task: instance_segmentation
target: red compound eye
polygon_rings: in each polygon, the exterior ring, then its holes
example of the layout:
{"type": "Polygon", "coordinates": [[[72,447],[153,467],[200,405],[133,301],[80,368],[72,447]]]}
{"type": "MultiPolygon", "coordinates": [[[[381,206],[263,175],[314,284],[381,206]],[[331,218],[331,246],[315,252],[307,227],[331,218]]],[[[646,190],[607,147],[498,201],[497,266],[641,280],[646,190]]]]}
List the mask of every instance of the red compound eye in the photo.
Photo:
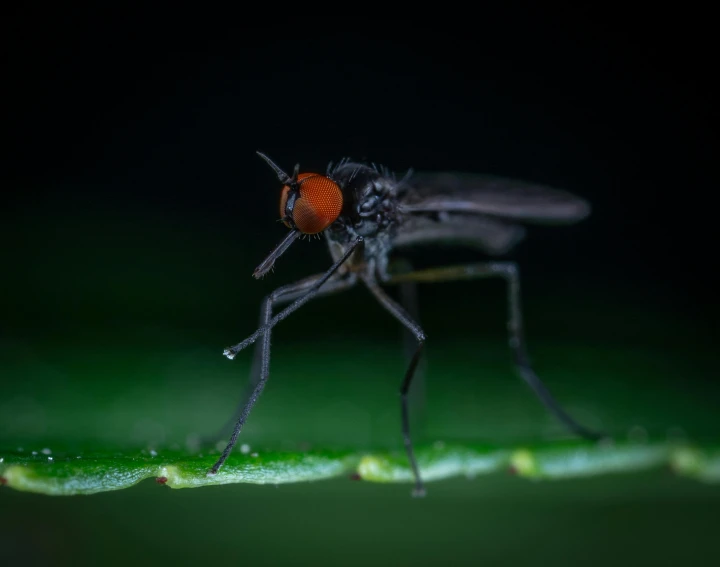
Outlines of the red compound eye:
{"type": "MultiPolygon", "coordinates": [[[[306,234],[315,234],[323,231],[338,218],[342,209],[343,201],[342,191],[334,181],[322,175],[311,173],[305,173],[298,176],[299,188],[299,195],[294,204],[292,212],[292,219],[297,229],[306,234]]],[[[285,210],[290,188],[285,186],[282,192],[280,203],[281,216],[286,217],[285,210]]]]}

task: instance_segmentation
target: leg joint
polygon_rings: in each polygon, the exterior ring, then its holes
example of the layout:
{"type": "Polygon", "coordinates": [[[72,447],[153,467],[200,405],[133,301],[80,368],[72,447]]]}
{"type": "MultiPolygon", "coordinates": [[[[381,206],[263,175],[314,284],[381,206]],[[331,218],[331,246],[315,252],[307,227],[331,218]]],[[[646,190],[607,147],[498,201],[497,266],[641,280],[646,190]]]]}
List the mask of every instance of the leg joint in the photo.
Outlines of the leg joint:
{"type": "Polygon", "coordinates": [[[519,278],[519,268],[517,262],[499,262],[491,264],[494,271],[509,280],[513,280],[519,278]]]}

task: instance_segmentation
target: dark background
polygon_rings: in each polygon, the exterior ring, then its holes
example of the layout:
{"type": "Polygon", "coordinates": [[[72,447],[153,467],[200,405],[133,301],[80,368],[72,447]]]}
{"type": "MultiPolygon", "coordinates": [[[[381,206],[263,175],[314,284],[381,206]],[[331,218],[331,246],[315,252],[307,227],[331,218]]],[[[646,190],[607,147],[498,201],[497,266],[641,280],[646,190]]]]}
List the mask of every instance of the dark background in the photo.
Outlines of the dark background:
{"type": "MultiPolygon", "coordinates": [[[[592,367],[610,363],[616,388],[602,399],[603,379],[559,382],[584,417],[617,431],[640,420],[652,429],[680,424],[699,435],[717,435],[717,389],[713,360],[717,314],[714,239],[717,144],[710,37],[697,16],[535,12],[480,17],[459,27],[469,14],[423,24],[344,14],[338,9],[312,20],[217,13],[209,26],[191,19],[178,26],[171,15],[87,12],[12,15],[5,41],[1,221],[3,381],[6,440],[43,435],[125,438],[118,388],[145,388],[159,416],[173,416],[166,438],[215,427],[206,420],[229,412],[250,356],[234,367],[220,360],[219,350],[252,332],[261,298],[274,287],[325,269],[330,262],[322,242],[298,242],[261,283],[251,279],[252,270],[285,232],[277,220],[278,182],[254,152],[261,149],[283,167],[317,171],[345,156],[384,164],[400,173],[410,168],[490,173],[562,187],[586,198],[593,204],[593,216],[575,227],[535,228],[512,255],[521,264],[530,340],[542,362],[543,345],[563,345],[553,355],[592,367]],[[183,381],[170,383],[153,372],[181,351],[192,353],[183,381]],[[199,412],[181,391],[210,393],[212,411],[199,412]],[[60,417],[30,420],[20,401],[60,417]],[[67,420],[75,399],[87,420],[67,420]],[[674,399],[687,419],[674,416],[666,399],[674,399]],[[611,400],[636,403],[635,409],[617,410],[611,400]],[[656,399],[654,373],[662,375],[656,399]]],[[[15,541],[32,542],[39,557],[66,561],[96,517],[115,518],[89,548],[97,553],[118,545],[129,558],[144,552],[186,559],[219,556],[339,564],[379,555],[394,564],[451,556],[469,564],[488,556],[505,565],[533,560],[513,543],[518,538],[533,542],[539,557],[618,562],[621,546],[634,548],[633,562],[671,563],[678,557],[706,558],[707,524],[718,501],[717,488],[684,485],[662,499],[674,481],[653,475],[646,479],[582,481],[575,484],[513,488],[506,480],[442,485],[434,502],[405,502],[407,489],[333,483],[285,488],[282,494],[255,486],[158,493],[146,486],[110,495],[54,500],[2,491],[12,513],[15,541]],[[41,540],[32,539],[34,511],[46,507],[80,526],[75,530],[41,521],[41,540]],[[222,508],[222,529],[199,520],[222,508]],[[604,554],[595,552],[608,541],[625,542],[604,554]],[[284,540],[297,554],[278,553],[284,540]],[[556,522],[537,531],[549,514],[556,522]],[[258,530],[254,517],[274,533],[258,530]]],[[[307,374],[343,374],[317,359],[354,366],[399,345],[399,331],[360,289],[307,307],[278,329],[276,344],[289,344],[285,367],[303,364],[307,374]]],[[[486,338],[503,348],[503,288],[498,282],[420,290],[424,324],[438,345],[486,338]]],[[[334,442],[339,440],[304,413],[283,424],[334,442]]],[[[474,252],[427,252],[422,261],[441,264],[477,258],[474,252]]],[[[502,430],[509,436],[533,436],[532,422],[502,430]]],[[[350,445],[378,444],[345,425],[350,445]]],[[[334,394],[297,386],[277,399],[293,400],[294,393],[334,394]]],[[[472,370],[476,360],[444,360],[472,370]]],[[[392,381],[400,382],[401,363],[394,363],[392,381]]],[[[452,430],[456,436],[473,431],[461,423],[452,430]]],[[[400,439],[395,431],[381,442],[391,446],[400,439]]],[[[124,394],[140,413],[143,400],[124,394]]],[[[448,391],[468,384],[448,381],[448,391]]],[[[480,431],[493,435],[493,422],[480,431]]]]}
{"type": "MultiPolygon", "coordinates": [[[[712,290],[710,238],[713,218],[711,168],[716,154],[708,44],[701,29],[665,18],[653,25],[611,23],[595,14],[576,14],[566,20],[542,13],[526,13],[510,26],[481,18],[472,29],[381,21],[364,24],[253,24],[199,29],[161,26],[130,13],[57,14],[52,22],[22,18],[6,44],[4,131],[10,143],[4,152],[5,240],[19,285],[27,286],[27,265],[45,257],[57,263],[56,238],[74,230],[77,247],[93,241],[97,255],[133,254],[136,247],[154,248],[154,258],[198,250],[209,237],[233,243],[234,253],[217,262],[226,250],[203,249],[206,265],[193,267],[194,256],[168,294],[174,298],[195,296],[176,312],[186,320],[203,304],[191,287],[201,278],[220,279],[236,287],[283,234],[275,218],[279,189],[270,171],[253,153],[260,148],[289,170],[296,161],[309,170],[323,170],[328,162],[346,156],[382,163],[401,173],[408,168],[489,172],[567,188],[591,200],[594,216],[573,230],[536,230],[517,253],[530,278],[562,270],[606,290],[620,281],[637,287],[645,299],[706,315],[712,290]],[[143,232],[153,225],[169,238],[161,243],[143,232]],[[29,223],[44,227],[44,233],[22,231],[29,223]],[[108,242],[110,230],[124,240],[108,242]]],[[[73,313],[115,309],[102,301],[96,282],[86,282],[79,298],[76,282],[54,281],[55,293],[38,293],[34,303],[44,322],[55,317],[58,304],[76,302],[73,313]]],[[[258,297],[275,284],[327,266],[319,243],[278,264],[283,272],[246,291],[258,297]]],[[[76,278],[81,265],[65,266],[55,275],[61,280],[76,278]]],[[[11,302],[24,311],[11,317],[27,321],[23,302],[11,302]]],[[[143,298],[143,309],[158,299],[143,298]]],[[[158,273],[169,269],[153,262],[158,273]]]]}

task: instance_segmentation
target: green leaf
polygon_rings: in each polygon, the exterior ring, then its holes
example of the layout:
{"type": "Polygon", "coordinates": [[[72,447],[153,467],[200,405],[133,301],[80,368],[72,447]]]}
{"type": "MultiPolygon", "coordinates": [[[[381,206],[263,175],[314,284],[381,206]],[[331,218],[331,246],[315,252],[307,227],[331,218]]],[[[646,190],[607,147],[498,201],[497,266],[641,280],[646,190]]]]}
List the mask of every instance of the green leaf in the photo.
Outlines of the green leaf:
{"type": "MultiPolygon", "coordinates": [[[[207,474],[217,455],[195,455],[177,450],[95,453],[54,453],[47,449],[39,451],[1,451],[0,474],[3,484],[18,490],[54,495],[88,494],[131,487],[144,479],[152,478],[172,488],[188,488],[233,483],[274,484],[321,480],[345,475],[371,482],[412,482],[412,475],[405,456],[397,453],[360,453],[347,451],[261,452],[233,455],[216,475],[207,474]]],[[[561,441],[512,449],[478,445],[437,443],[419,448],[417,454],[422,477],[429,482],[461,475],[469,477],[506,470],[531,479],[560,479],[642,471],[670,465],[677,474],[708,482],[720,482],[720,449],[668,443],[606,443],[593,444],[561,441]]]]}
{"type": "MultiPolygon", "coordinates": [[[[130,487],[145,479],[159,479],[172,489],[234,483],[278,484],[346,477],[381,483],[411,483],[412,477],[400,432],[397,387],[405,369],[397,328],[386,332],[390,340],[303,339],[302,327],[290,321],[276,332],[271,380],[242,433],[238,446],[218,475],[206,476],[226,441],[204,448],[188,441],[219,427],[233,410],[252,361],[249,351],[231,363],[220,354],[228,341],[224,334],[156,327],[118,327],[114,335],[95,336],[88,327],[66,332],[42,328],[34,338],[0,341],[1,373],[6,378],[0,400],[0,482],[14,489],[52,495],[87,494],[130,487]]],[[[426,376],[413,385],[411,418],[421,473],[427,483],[452,477],[511,472],[526,480],[552,480],[634,472],[669,467],[681,476],[703,482],[720,482],[720,430],[716,405],[717,380],[705,380],[704,369],[714,369],[714,351],[678,342],[665,352],[643,347],[628,340],[665,327],[651,319],[644,328],[630,317],[621,337],[610,332],[631,307],[607,317],[609,328],[586,331],[608,339],[608,343],[575,340],[562,330],[570,314],[558,314],[560,338],[545,339],[540,331],[532,345],[533,362],[546,384],[567,410],[585,425],[612,432],[615,442],[596,445],[569,439],[562,428],[514,375],[502,325],[504,308],[498,303],[495,335],[442,340],[442,327],[438,339],[428,343],[426,376]]],[[[329,310],[341,306],[328,297],[329,310]]],[[[534,313],[555,313],[548,306],[534,313]]],[[[444,313],[433,318],[442,324],[444,313]]],[[[538,324],[551,327],[552,319],[538,324]]]]}

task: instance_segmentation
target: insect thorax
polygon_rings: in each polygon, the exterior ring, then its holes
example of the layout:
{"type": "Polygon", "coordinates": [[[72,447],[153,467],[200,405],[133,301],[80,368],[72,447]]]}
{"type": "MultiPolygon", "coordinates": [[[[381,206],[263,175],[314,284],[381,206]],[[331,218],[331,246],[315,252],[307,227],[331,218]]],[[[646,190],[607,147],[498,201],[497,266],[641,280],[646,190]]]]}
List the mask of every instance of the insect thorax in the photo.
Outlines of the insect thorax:
{"type": "Polygon", "coordinates": [[[387,263],[387,259],[396,228],[398,218],[396,194],[397,182],[390,172],[362,164],[343,162],[331,172],[332,179],[336,181],[343,191],[344,204],[340,217],[327,229],[327,236],[333,257],[347,244],[362,235],[365,239],[364,250],[365,261],[383,273],[387,263]]]}

